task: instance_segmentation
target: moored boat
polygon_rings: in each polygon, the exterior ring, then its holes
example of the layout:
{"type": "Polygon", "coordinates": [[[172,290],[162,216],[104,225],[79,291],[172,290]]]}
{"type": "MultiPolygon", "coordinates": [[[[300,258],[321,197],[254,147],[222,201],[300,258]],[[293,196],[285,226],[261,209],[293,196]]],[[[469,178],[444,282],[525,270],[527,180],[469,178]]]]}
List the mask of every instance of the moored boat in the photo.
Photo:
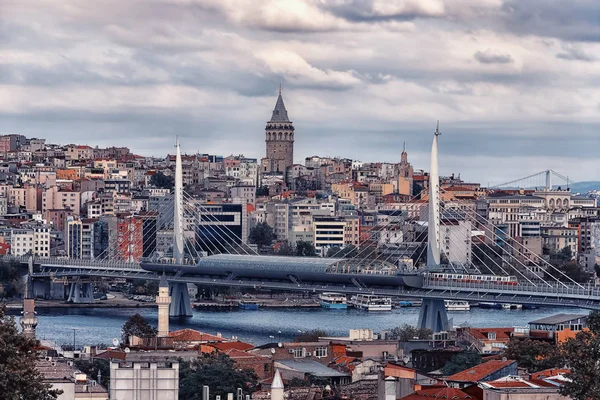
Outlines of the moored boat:
{"type": "Polygon", "coordinates": [[[319,301],[322,308],[331,309],[347,309],[347,303],[345,295],[339,293],[329,292],[324,292],[319,295],[319,301]]]}
{"type": "Polygon", "coordinates": [[[258,302],[249,300],[240,300],[238,304],[240,309],[247,310],[258,310],[259,308],[258,302]]]}
{"type": "Polygon", "coordinates": [[[368,295],[358,294],[354,303],[354,307],[362,310],[373,311],[392,311],[392,301],[390,297],[384,297],[373,295],[368,295]]]}
{"type": "Polygon", "coordinates": [[[447,311],[469,311],[470,309],[470,305],[468,301],[450,300],[444,300],[447,311]]]}

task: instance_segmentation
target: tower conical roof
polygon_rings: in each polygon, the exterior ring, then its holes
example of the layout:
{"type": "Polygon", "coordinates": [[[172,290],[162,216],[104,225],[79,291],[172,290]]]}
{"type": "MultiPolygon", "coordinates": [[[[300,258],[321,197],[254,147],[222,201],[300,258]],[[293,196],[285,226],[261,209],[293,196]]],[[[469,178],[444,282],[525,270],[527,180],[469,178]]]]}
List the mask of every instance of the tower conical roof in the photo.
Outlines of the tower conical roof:
{"type": "Polygon", "coordinates": [[[268,122],[290,122],[288,116],[287,111],[284,104],[281,93],[281,90],[280,90],[275,107],[273,111],[271,120],[268,122]]]}
{"type": "Polygon", "coordinates": [[[284,386],[279,369],[276,369],[275,376],[274,375],[273,381],[271,385],[271,389],[284,389],[284,386]]]}
{"type": "Polygon", "coordinates": [[[159,288],[167,288],[169,287],[168,282],[165,275],[164,270],[159,283],[159,288]]]}

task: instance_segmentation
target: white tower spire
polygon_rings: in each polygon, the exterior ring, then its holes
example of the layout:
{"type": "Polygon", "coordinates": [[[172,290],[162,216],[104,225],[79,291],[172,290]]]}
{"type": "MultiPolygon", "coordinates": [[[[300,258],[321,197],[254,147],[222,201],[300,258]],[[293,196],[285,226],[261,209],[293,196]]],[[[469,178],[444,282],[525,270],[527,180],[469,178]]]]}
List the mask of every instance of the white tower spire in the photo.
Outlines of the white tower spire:
{"type": "Polygon", "coordinates": [[[183,237],[183,193],[182,170],[181,154],[179,140],[177,137],[176,144],[176,158],[175,181],[175,185],[174,189],[175,193],[174,210],[174,238],[173,255],[175,262],[179,264],[183,263],[184,248],[183,237]]]}
{"type": "Polygon", "coordinates": [[[438,138],[441,133],[439,130],[439,121],[438,121],[432,144],[430,165],[429,188],[429,204],[428,227],[428,242],[427,265],[427,269],[435,268],[440,266],[440,237],[439,188],[438,153],[438,138]]]}

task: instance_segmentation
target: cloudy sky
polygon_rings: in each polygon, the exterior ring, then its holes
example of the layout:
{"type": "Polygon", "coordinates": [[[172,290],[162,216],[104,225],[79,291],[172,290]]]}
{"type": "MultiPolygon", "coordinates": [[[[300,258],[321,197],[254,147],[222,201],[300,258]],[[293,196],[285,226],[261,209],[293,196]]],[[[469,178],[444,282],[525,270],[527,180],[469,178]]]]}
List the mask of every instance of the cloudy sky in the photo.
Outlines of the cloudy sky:
{"type": "Polygon", "coordinates": [[[295,159],[299,162],[309,155],[340,156],[369,161],[399,161],[403,141],[416,168],[428,168],[428,152],[436,119],[441,121],[440,161],[442,174],[460,173],[464,179],[496,184],[550,168],[579,181],[600,179],[600,12],[596,0],[217,0],[0,0],[0,133],[20,133],[30,137],[46,137],[50,142],[98,145],[125,145],[141,155],[165,155],[179,134],[185,151],[264,157],[264,124],[270,117],[280,81],[288,112],[296,128],[295,159]]]}

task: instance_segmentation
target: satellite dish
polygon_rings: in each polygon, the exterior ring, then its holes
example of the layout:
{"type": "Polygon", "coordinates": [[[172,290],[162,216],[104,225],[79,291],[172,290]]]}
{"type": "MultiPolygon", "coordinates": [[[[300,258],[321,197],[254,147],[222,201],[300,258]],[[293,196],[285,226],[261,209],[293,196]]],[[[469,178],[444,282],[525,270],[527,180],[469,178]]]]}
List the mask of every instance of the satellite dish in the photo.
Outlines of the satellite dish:
{"type": "Polygon", "coordinates": [[[283,346],[282,342],[280,342],[276,345],[278,345],[278,347],[282,348],[283,346]]]}
{"type": "Polygon", "coordinates": [[[112,342],[115,347],[118,346],[119,346],[119,342],[118,338],[113,338],[112,342]]]}
{"type": "Polygon", "coordinates": [[[277,353],[275,352],[277,351],[273,348],[271,348],[270,352],[273,354],[277,353]]]}
{"type": "Polygon", "coordinates": [[[404,356],[403,359],[403,361],[406,365],[410,360],[410,358],[408,356],[404,356]]]}
{"type": "Polygon", "coordinates": [[[130,348],[126,347],[124,350],[125,353],[130,353],[130,348]]]}

